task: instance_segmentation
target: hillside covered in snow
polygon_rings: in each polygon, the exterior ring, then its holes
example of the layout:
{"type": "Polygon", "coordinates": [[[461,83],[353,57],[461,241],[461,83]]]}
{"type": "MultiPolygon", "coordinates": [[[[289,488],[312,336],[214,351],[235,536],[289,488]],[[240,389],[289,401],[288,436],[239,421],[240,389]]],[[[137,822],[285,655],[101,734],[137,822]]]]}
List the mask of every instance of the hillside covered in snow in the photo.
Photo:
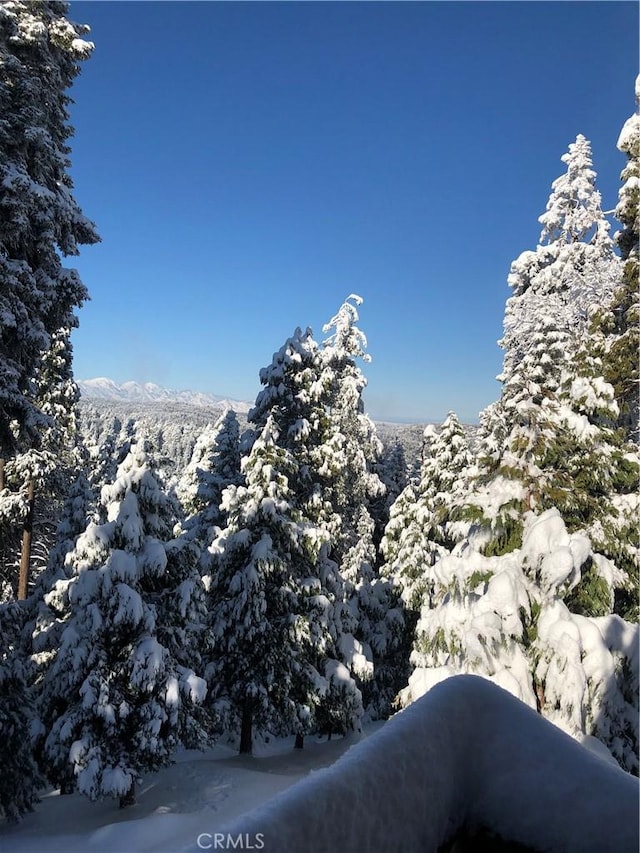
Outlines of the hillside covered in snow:
{"type": "Polygon", "coordinates": [[[119,384],[110,379],[102,377],[98,378],[76,381],[82,398],[89,399],[107,400],[137,403],[143,402],[156,403],[179,403],[197,407],[205,407],[217,409],[230,409],[237,412],[247,413],[251,407],[250,403],[230,399],[217,395],[211,395],[194,391],[169,389],[153,383],[141,383],[130,381],[119,384]]]}

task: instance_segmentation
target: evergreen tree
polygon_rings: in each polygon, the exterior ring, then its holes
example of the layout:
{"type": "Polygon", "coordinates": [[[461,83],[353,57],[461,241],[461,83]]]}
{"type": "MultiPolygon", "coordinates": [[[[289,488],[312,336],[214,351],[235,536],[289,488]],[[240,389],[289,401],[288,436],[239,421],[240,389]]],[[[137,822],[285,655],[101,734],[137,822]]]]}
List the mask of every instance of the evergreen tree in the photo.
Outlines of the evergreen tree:
{"type": "Polygon", "coordinates": [[[272,363],[259,372],[263,387],[249,416],[250,422],[261,429],[270,417],[278,428],[277,444],[287,450],[296,465],[296,475],[288,480],[293,500],[304,518],[324,531],[326,540],[320,548],[314,568],[315,600],[321,598],[329,605],[322,616],[331,639],[325,649],[324,673],[331,669],[328,689],[322,693],[316,713],[320,726],[333,731],[345,731],[353,727],[355,719],[361,711],[360,698],[352,675],[371,677],[371,651],[367,659],[362,643],[354,637],[358,625],[357,616],[346,600],[351,589],[345,581],[344,569],[328,556],[342,521],[329,499],[338,463],[333,454],[333,423],[327,405],[330,375],[324,369],[322,354],[310,330],[297,329],[273,357],[272,363]]]}
{"type": "Polygon", "coordinates": [[[471,538],[436,564],[437,585],[432,606],[422,608],[411,659],[415,669],[401,697],[402,705],[411,702],[443,678],[466,672],[482,674],[512,693],[574,736],[594,735],[604,742],[625,770],[638,773],[638,628],[614,615],[593,617],[593,594],[596,589],[603,609],[611,613],[613,597],[610,593],[617,567],[594,550],[589,539],[582,533],[569,534],[557,509],[553,508],[539,514],[525,513],[521,547],[500,555],[485,556],[471,538]]]}
{"type": "MultiPolygon", "coordinates": [[[[65,498],[76,480],[79,471],[86,463],[86,453],[78,430],[76,409],[79,395],[72,373],[72,352],[69,329],[63,329],[52,336],[50,348],[43,354],[34,386],[36,403],[40,411],[49,418],[48,425],[40,432],[40,449],[37,456],[41,473],[33,507],[31,551],[29,555],[22,555],[24,560],[29,557],[29,591],[47,566],[49,551],[54,546],[57,525],[65,498]]],[[[14,484],[19,489],[19,479],[14,484]]]]}
{"type": "Polygon", "coordinates": [[[82,471],[70,489],[64,502],[53,545],[49,553],[47,568],[37,579],[35,590],[26,603],[29,625],[30,648],[26,654],[31,655],[30,685],[39,680],[42,672],[54,657],[60,644],[60,639],[70,613],[66,606],[58,609],[57,605],[62,604],[62,600],[56,597],[46,598],[47,594],[58,581],[68,581],[73,571],[67,558],[72,552],[80,535],[84,533],[90,521],[97,522],[96,496],[82,471]]]}
{"type": "Polygon", "coordinates": [[[78,432],[76,408],[80,396],[78,388],[73,378],[72,361],[73,353],[70,337],[71,329],[63,328],[51,335],[51,344],[42,356],[35,382],[35,395],[38,409],[50,418],[51,426],[42,435],[42,445],[51,449],[60,457],[71,449],[78,441],[78,432]]]}
{"type": "Polygon", "coordinates": [[[112,483],[116,478],[119,461],[118,437],[122,427],[121,422],[116,418],[110,431],[98,447],[92,449],[88,476],[91,486],[99,493],[103,486],[112,483]]]}
{"type": "MultiPolygon", "coordinates": [[[[557,506],[570,530],[587,529],[600,547],[607,538],[601,531],[609,529],[609,540],[620,532],[617,496],[633,493],[636,464],[614,428],[618,413],[611,387],[602,379],[602,365],[585,333],[595,312],[611,298],[621,270],[618,259],[613,255],[591,165],[589,143],[580,135],[563,158],[568,172],[554,181],[546,212],[540,219],[544,226],[537,252],[523,253],[513,266],[508,280],[515,294],[507,301],[505,316],[503,387],[501,400],[491,408],[485,432],[477,484],[481,491],[491,484],[506,500],[488,514],[481,504],[489,499],[488,492],[469,498],[466,516],[492,530],[486,553],[504,553],[521,545],[523,513],[529,509],[538,511],[557,506]],[[512,481],[512,486],[504,489],[504,480],[512,481]]],[[[615,555],[611,546],[604,553],[615,555]]]]}
{"type": "Polygon", "coordinates": [[[187,517],[182,526],[190,539],[202,549],[203,570],[208,564],[206,548],[214,537],[215,528],[223,528],[227,518],[220,508],[223,490],[230,485],[239,485],[241,481],[240,468],[240,444],[239,425],[234,411],[228,409],[221,415],[213,426],[208,425],[196,441],[191,458],[178,483],[177,493],[187,517]]]}
{"type": "Polygon", "coordinates": [[[272,363],[260,371],[260,381],[264,387],[257,397],[255,405],[248,415],[248,419],[258,432],[263,429],[268,418],[272,417],[278,428],[278,443],[293,455],[299,468],[299,475],[291,484],[298,505],[310,519],[328,530],[338,530],[340,519],[327,496],[336,464],[331,454],[332,422],[327,407],[328,390],[327,385],[328,377],[323,371],[321,351],[309,327],[304,332],[298,327],[273,356],[272,363]]]}
{"type": "Polygon", "coordinates": [[[325,404],[331,423],[327,454],[329,476],[326,493],[339,523],[332,530],[332,556],[338,564],[345,582],[344,595],[352,626],[344,642],[351,642],[349,635],[353,636],[353,650],[345,657],[363,693],[368,713],[376,717],[388,713],[391,701],[390,662],[396,658],[400,644],[402,615],[392,585],[378,573],[375,524],[372,514],[385,493],[385,487],[376,470],[383,449],[373,423],[364,411],[363,393],[367,382],[356,360],[369,361],[366,337],[358,326],[358,306],[363,302],[359,296],[351,294],[322,331],[329,334],[322,351],[322,386],[326,389],[325,404]]]}
{"type": "MultiPolygon", "coordinates": [[[[638,282],[640,274],[639,257],[640,211],[640,116],[637,111],[625,124],[618,139],[618,149],[627,155],[628,161],[621,175],[622,185],[615,214],[623,226],[615,236],[623,261],[622,279],[610,304],[597,316],[592,334],[602,333],[604,337],[601,355],[603,360],[603,376],[613,387],[620,412],[618,422],[629,439],[637,443],[640,438],[639,417],[639,380],[638,353],[640,345],[640,295],[638,291],[638,282]]],[[[636,100],[640,106],[640,75],[636,80],[636,100]]]]}
{"type": "MultiPolygon", "coordinates": [[[[395,653],[392,657],[397,674],[406,683],[409,654],[415,640],[415,628],[422,605],[433,602],[435,586],[433,565],[448,553],[454,542],[452,526],[449,515],[454,498],[461,494],[468,481],[471,459],[465,434],[454,413],[450,413],[438,434],[432,427],[425,428],[425,448],[419,481],[407,485],[391,508],[390,519],[381,543],[381,551],[385,560],[379,572],[394,585],[399,605],[402,609],[402,619],[397,622],[397,637],[394,644],[395,653]]],[[[391,682],[395,688],[394,698],[402,685],[395,678],[391,682]]]]}
{"type": "Polygon", "coordinates": [[[455,525],[451,519],[451,507],[465,494],[469,481],[472,459],[464,431],[455,413],[450,412],[438,433],[427,432],[429,449],[423,461],[420,482],[409,485],[399,497],[391,512],[391,517],[381,544],[381,549],[386,561],[380,572],[393,579],[400,589],[405,606],[416,616],[432,586],[430,567],[454,546],[456,539],[455,525]]]}
{"type": "Polygon", "coordinates": [[[587,141],[580,136],[564,158],[568,173],[555,182],[543,223],[541,246],[514,262],[509,280],[514,292],[506,306],[502,397],[483,417],[483,438],[477,472],[467,495],[453,499],[451,511],[460,535],[466,518],[469,533],[433,564],[431,597],[423,602],[412,659],[415,669],[403,698],[405,702],[452,673],[470,671],[487,675],[575,735],[587,733],[599,736],[625,768],[637,773],[637,698],[631,686],[637,682],[637,658],[632,646],[638,630],[612,614],[617,592],[626,587],[638,550],[630,523],[638,472],[637,455],[615,428],[619,412],[613,387],[605,381],[596,343],[585,334],[595,313],[611,299],[621,272],[601,213],[587,141]]]}
{"type": "Polygon", "coordinates": [[[142,448],[134,446],[119,468],[116,482],[102,489],[102,523],[90,523],[65,560],[71,576],[56,582],[44,600],[50,608],[66,615],[58,649],[43,678],[41,688],[42,718],[46,728],[44,751],[47,772],[53,782],[68,787],[75,779],[78,789],[92,799],[118,795],[123,806],[130,801],[139,774],[167,764],[175,747],[196,724],[192,708],[204,699],[205,683],[175,657],[178,648],[182,657],[197,653],[190,621],[194,574],[176,572],[171,546],[172,508],[153,470],[152,462],[142,448]]]}
{"type": "Polygon", "coordinates": [[[18,598],[25,598],[29,590],[29,571],[31,563],[31,556],[36,496],[45,490],[55,468],[56,456],[49,450],[41,450],[31,449],[12,458],[2,470],[5,488],[0,490],[0,534],[2,538],[0,553],[0,585],[9,599],[18,598]]]}
{"type": "Polygon", "coordinates": [[[540,218],[543,228],[537,250],[523,252],[512,265],[508,280],[513,295],[507,300],[502,346],[505,350],[503,375],[508,376],[516,372],[533,339],[534,328],[541,313],[550,313],[549,302],[553,299],[553,315],[560,330],[575,333],[577,341],[585,337],[594,305],[602,306],[611,299],[619,280],[620,266],[601,206],[600,194],[595,188],[596,173],[592,168],[590,144],[583,136],[579,136],[562,158],[568,170],[554,182],[546,211],[540,218]]]}
{"type": "Polygon", "coordinates": [[[230,486],[223,494],[223,508],[228,512],[229,524],[211,546],[217,561],[210,582],[213,605],[214,658],[207,672],[216,708],[225,714],[227,729],[240,733],[240,752],[252,752],[253,728],[303,735],[314,727],[316,706],[328,687],[322,668],[331,640],[328,630],[330,603],[322,593],[315,566],[327,534],[305,519],[297,506],[290,484],[295,482],[300,468],[290,452],[279,445],[275,417],[269,415],[243,464],[246,486],[230,486]]]}
{"type": "Polygon", "coordinates": [[[0,815],[12,823],[18,820],[26,813],[32,811],[44,782],[35,760],[32,741],[37,717],[27,688],[27,680],[20,651],[20,636],[24,619],[24,613],[21,604],[14,602],[0,604],[0,761],[2,768],[0,775],[0,815]]]}
{"type": "Polygon", "coordinates": [[[0,130],[0,204],[2,227],[0,234],[0,277],[3,283],[0,301],[0,455],[4,459],[39,444],[39,429],[50,421],[38,406],[31,389],[43,354],[50,348],[52,335],[78,324],[72,311],[86,299],[86,291],[76,272],[62,267],[61,256],[75,255],[79,244],[95,243],[98,239],[93,226],[82,214],[72,196],[68,140],[73,132],[68,123],[68,96],[66,92],[80,69],[79,63],[90,55],[93,45],[81,38],[88,28],[70,23],[65,16],[69,4],[62,2],[29,3],[18,0],[0,9],[0,111],[5,119],[0,130]]]}
{"type": "Polygon", "coordinates": [[[430,555],[424,550],[427,545],[418,516],[419,500],[419,483],[410,482],[400,494],[390,509],[390,517],[381,542],[380,550],[385,561],[379,570],[383,576],[396,579],[397,586],[402,587],[402,594],[407,600],[407,604],[419,607],[421,602],[421,591],[413,589],[414,583],[418,581],[422,574],[422,568],[430,559],[430,555]]]}
{"type": "Polygon", "coordinates": [[[325,341],[322,353],[323,365],[323,385],[326,389],[326,404],[331,420],[331,433],[329,441],[331,476],[328,492],[334,511],[341,521],[334,535],[334,557],[339,564],[350,548],[358,544],[357,521],[362,507],[368,508],[372,500],[384,493],[384,487],[373,468],[383,450],[373,423],[365,413],[362,395],[367,382],[355,359],[370,362],[370,357],[366,351],[367,342],[364,334],[356,325],[359,319],[357,309],[363,299],[352,294],[343,304],[336,315],[325,325],[323,331],[331,334],[325,341]]]}
{"type": "Polygon", "coordinates": [[[88,28],[70,23],[65,16],[69,4],[62,2],[31,3],[18,1],[0,7],[0,113],[4,119],[0,128],[0,394],[0,541],[6,569],[6,556],[21,552],[19,581],[2,579],[3,595],[11,590],[23,598],[27,593],[33,535],[36,495],[56,466],[50,439],[57,431],[55,419],[59,411],[42,383],[47,371],[42,369],[63,333],[78,324],[72,311],[83,303],[87,293],[76,271],[62,267],[61,257],[78,254],[78,245],[97,242],[94,226],[83,215],[72,196],[68,140],[73,132],[68,123],[68,89],[80,69],[79,63],[90,55],[93,45],[81,38],[88,28]]]}
{"type": "Polygon", "coordinates": [[[378,462],[373,466],[373,470],[378,476],[384,487],[384,493],[371,501],[370,511],[375,524],[374,537],[374,544],[378,549],[390,516],[390,510],[399,495],[407,485],[408,479],[408,467],[404,447],[397,439],[391,447],[384,446],[378,462]]]}

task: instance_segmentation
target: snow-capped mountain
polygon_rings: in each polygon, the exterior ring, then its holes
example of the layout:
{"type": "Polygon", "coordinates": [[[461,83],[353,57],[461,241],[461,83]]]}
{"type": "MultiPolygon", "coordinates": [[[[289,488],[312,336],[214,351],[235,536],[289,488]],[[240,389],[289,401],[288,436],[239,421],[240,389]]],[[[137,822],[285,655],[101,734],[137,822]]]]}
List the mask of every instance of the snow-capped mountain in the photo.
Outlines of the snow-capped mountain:
{"type": "Polygon", "coordinates": [[[128,402],[136,402],[165,403],[169,402],[182,403],[199,407],[229,408],[240,413],[247,413],[253,404],[247,402],[228,399],[223,397],[190,390],[177,390],[165,388],[154,383],[141,383],[130,381],[119,384],[108,378],[102,377],[84,380],[76,380],[82,397],[86,399],[116,400],[128,402]]]}

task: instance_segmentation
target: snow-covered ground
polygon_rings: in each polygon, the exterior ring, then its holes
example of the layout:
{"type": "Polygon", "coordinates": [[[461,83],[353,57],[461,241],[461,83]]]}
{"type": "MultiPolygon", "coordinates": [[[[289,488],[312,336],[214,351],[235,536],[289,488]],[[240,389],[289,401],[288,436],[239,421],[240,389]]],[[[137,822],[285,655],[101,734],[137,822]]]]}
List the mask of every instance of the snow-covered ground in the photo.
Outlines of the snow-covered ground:
{"type": "Polygon", "coordinates": [[[258,749],[255,757],[240,757],[222,745],[205,754],[183,753],[175,765],[143,780],[137,806],[120,812],[112,802],[91,803],[79,796],[49,795],[19,827],[0,826],[0,850],[6,853],[184,853],[220,849],[261,849],[268,853],[433,853],[462,826],[483,827],[502,837],[539,850],[569,853],[638,853],[638,780],[572,739],[508,693],[478,676],[462,676],[444,681],[388,723],[370,727],[363,735],[325,742],[309,738],[303,752],[293,751],[291,740],[274,742],[258,749]]]}
{"type": "Polygon", "coordinates": [[[225,745],[217,745],[208,752],[184,751],[177,756],[175,764],[156,773],[146,775],[137,792],[137,805],[120,811],[116,800],[107,799],[93,803],[80,794],[60,796],[54,791],[45,794],[33,814],[27,815],[19,826],[6,825],[0,820],[0,853],[111,853],[175,853],[188,849],[198,849],[198,835],[205,834],[200,843],[209,843],[207,834],[268,800],[314,770],[332,763],[345,751],[383,725],[377,722],[366,727],[363,733],[331,739],[308,737],[302,751],[293,749],[294,738],[276,740],[255,746],[253,757],[237,755],[237,750],[225,745]]]}

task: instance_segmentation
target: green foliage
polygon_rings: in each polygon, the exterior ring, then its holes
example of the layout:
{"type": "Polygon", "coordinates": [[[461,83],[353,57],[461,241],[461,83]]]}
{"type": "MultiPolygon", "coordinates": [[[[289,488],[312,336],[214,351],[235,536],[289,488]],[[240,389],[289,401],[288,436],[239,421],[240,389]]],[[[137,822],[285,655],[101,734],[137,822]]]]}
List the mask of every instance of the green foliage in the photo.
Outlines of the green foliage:
{"type": "Polygon", "coordinates": [[[482,527],[490,527],[490,522],[486,517],[482,508],[472,504],[466,504],[462,506],[454,508],[451,515],[451,520],[456,521],[464,521],[479,525],[482,527]]]}
{"type": "Polygon", "coordinates": [[[627,583],[614,590],[614,613],[631,622],[638,622],[640,618],[640,567],[637,554],[631,553],[627,550],[620,548],[616,554],[610,554],[605,547],[598,546],[599,551],[609,558],[614,560],[617,566],[625,571],[627,575],[627,583]]]}
{"type": "Polygon", "coordinates": [[[535,642],[538,635],[537,624],[541,609],[541,604],[533,598],[530,603],[530,613],[528,614],[525,608],[521,607],[519,611],[520,618],[523,626],[523,644],[526,650],[531,648],[535,642]]]}
{"type": "Polygon", "coordinates": [[[494,573],[491,571],[483,571],[475,570],[465,584],[465,588],[467,592],[471,592],[480,584],[486,584],[490,580],[494,573]]]}
{"type": "Polygon", "coordinates": [[[432,638],[425,634],[419,635],[416,641],[415,647],[416,651],[424,653],[436,659],[440,655],[447,657],[457,657],[462,653],[463,649],[462,643],[459,637],[453,633],[446,634],[443,628],[438,628],[432,638]]]}
{"type": "Polygon", "coordinates": [[[598,572],[597,567],[590,557],[582,568],[582,575],[580,581],[564,600],[565,604],[571,612],[582,616],[595,617],[608,615],[611,611],[611,591],[607,582],[598,572]]]}
{"type": "Polygon", "coordinates": [[[432,649],[435,651],[447,651],[447,644],[444,629],[439,628],[436,632],[430,644],[432,649]]]}
{"type": "Polygon", "coordinates": [[[489,557],[494,556],[500,556],[514,551],[522,545],[523,524],[521,519],[517,519],[507,516],[502,522],[495,537],[481,549],[481,553],[485,556],[489,557]]]}

